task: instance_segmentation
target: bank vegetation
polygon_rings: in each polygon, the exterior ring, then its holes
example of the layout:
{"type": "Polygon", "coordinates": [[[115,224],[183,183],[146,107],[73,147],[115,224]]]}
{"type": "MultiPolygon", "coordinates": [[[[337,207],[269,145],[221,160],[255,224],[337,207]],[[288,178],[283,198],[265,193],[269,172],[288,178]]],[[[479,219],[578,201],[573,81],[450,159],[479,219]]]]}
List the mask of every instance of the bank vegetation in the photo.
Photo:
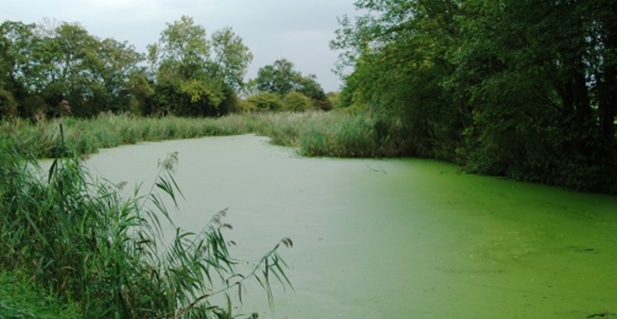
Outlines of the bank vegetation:
{"type": "Polygon", "coordinates": [[[617,193],[617,141],[616,137],[617,93],[617,22],[612,13],[617,11],[617,2],[612,0],[570,1],[471,0],[463,1],[435,0],[413,1],[360,0],[355,2],[360,16],[340,18],[340,27],[331,47],[342,51],[339,71],[346,81],[340,99],[343,105],[366,104],[386,114],[384,128],[402,123],[405,133],[401,136],[411,142],[408,155],[438,158],[460,164],[469,172],[505,176],[513,179],[594,191],[617,193]]]}
{"type": "MultiPolygon", "coordinates": [[[[255,318],[253,314],[239,314],[237,305],[244,299],[245,285],[250,282],[260,285],[265,293],[250,298],[262,298],[265,311],[275,298],[271,283],[276,282],[278,287],[292,287],[286,275],[286,264],[279,254],[280,246],[292,247],[292,239],[284,238],[249,267],[236,268],[241,261],[233,257],[225,233],[231,231],[232,226],[225,222],[226,209],[214,215],[201,231],[194,233],[175,226],[171,213],[177,212],[183,193],[173,178],[179,155],[173,152],[163,159],[153,159],[151,164],[159,168],[154,184],[124,191],[124,185],[109,182],[90,175],[75,151],[94,150],[96,141],[107,146],[136,141],[125,139],[136,134],[135,118],[106,116],[94,130],[79,131],[93,124],[92,120],[67,119],[33,126],[14,121],[11,127],[4,123],[0,137],[0,282],[0,318],[230,318],[235,317],[255,318]],[[42,171],[38,164],[39,156],[50,156],[54,160],[49,171],[42,171]],[[125,133],[114,135],[113,127],[125,133]]],[[[179,126],[167,130],[174,136],[180,136],[174,132],[179,126]]],[[[167,123],[177,124],[172,118],[167,123]]]]}
{"type": "MultiPolygon", "coordinates": [[[[217,29],[207,37],[206,30],[187,15],[166,25],[145,53],[137,52],[131,44],[95,37],[77,23],[29,24],[6,20],[0,27],[0,118],[7,122],[19,117],[45,125],[54,118],[70,116],[90,121],[104,114],[130,114],[129,121],[139,116],[149,119],[171,116],[172,122],[183,116],[193,120],[221,116],[221,122],[245,121],[233,113],[289,112],[348,109],[343,115],[328,116],[314,112],[310,121],[293,127],[280,120],[281,128],[259,127],[254,123],[273,121],[279,114],[247,121],[245,129],[220,129],[210,120],[185,136],[251,132],[271,136],[276,142],[298,145],[306,155],[353,156],[408,156],[434,158],[457,163],[467,171],[588,191],[617,193],[617,25],[611,13],[617,10],[612,0],[535,2],[507,0],[495,1],[411,1],[361,0],[356,2],[357,17],[342,17],[331,47],[342,52],[338,70],[345,84],[336,100],[324,93],[315,76],[298,72],[290,61],[281,59],[260,68],[256,78],[245,81],[246,71],[254,56],[232,28],[217,29]],[[366,109],[364,116],[353,111],[357,109],[366,109]],[[333,119],[344,119],[340,124],[332,124],[333,119]],[[283,142],[287,133],[291,142],[283,142]]],[[[144,133],[179,138],[182,127],[170,125],[169,132],[148,132],[149,127],[123,137],[101,136],[103,147],[141,140],[144,133]]],[[[97,149],[88,128],[78,128],[75,148],[86,153],[97,149]]],[[[39,154],[49,157],[49,151],[42,149],[39,154]]]]}
{"type": "MultiPolygon", "coordinates": [[[[0,278],[56,298],[81,317],[126,318],[189,317],[226,318],[232,315],[231,303],[210,303],[211,294],[228,295],[249,277],[262,284],[271,300],[270,278],[288,284],[277,248],[292,242],[284,238],[250,273],[237,273],[222,233],[230,226],[221,221],[222,213],[199,235],[178,231],[169,248],[161,250],[160,219],[173,224],[163,203],[182,197],[173,179],[173,156],[164,160],[156,184],[143,196],[121,197],[116,186],[90,178],[78,158],[105,148],[148,141],[240,134],[257,134],[270,137],[274,144],[296,147],[302,155],[349,157],[427,157],[458,163],[466,171],[582,190],[617,194],[617,23],[613,16],[617,2],[610,0],[578,1],[445,1],[441,0],[409,1],[357,0],[358,18],[342,17],[332,47],[342,52],[339,69],[345,85],[339,94],[325,94],[314,75],[297,72],[290,61],[282,59],[260,69],[257,78],[245,82],[246,71],[254,56],[231,27],[215,31],[207,38],[205,29],[187,15],[168,24],[144,54],[130,44],[93,36],[78,23],[25,24],[18,21],[4,21],[0,26],[0,254],[0,278]],[[51,171],[41,174],[32,169],[40,158],[55,158],[51,171]]],[[[19,306],[0,302],[0,310],[17,311],[19,306]]]]}

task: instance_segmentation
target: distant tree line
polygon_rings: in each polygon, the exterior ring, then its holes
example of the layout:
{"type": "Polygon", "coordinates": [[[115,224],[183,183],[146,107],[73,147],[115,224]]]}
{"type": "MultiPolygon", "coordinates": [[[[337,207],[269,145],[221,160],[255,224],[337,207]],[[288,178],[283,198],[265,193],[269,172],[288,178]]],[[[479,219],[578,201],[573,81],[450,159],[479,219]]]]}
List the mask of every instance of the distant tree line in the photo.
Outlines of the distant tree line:
{"type": "MultiPolygon", "coordinates": [[[[88,33],[84,27],[76,23],[45,21],[39,24],[26,24],[14,21],[5,21],[0,26],[0,119],[18,117],[38,119],[57,116],[70,112],[72,116],[91,117],[103,112],[123,113],[128,112],[139,115],[218,116],[243,108],[239,96],[248,91],[244,78],[253,56],[248,47],[244,45],[242,39],[229,28],[215,31],[208,38],[205,29],[188,16],[182,16],[179,20],[167,24],[156,43],[149,45],[146,54],[137,52],[133,45],[111,39],[101,39],[88,33]]],[[[299,77],[300,84],[294,83],[294,89],[302,92],[302,98],[308,98],[312,101],[326,101],[322,88],[315,81],[315,77],[299,77]]],[[[260,86],[255,93],[272,91],[260,86]]],[[[290,69],[295,77],[300,74],[290,69]]]]}
{"type": "Polygon", "coordinates": [[[617,0],[580,0],[561,1],[502,0],[494,1],[472,0],[428,0],[408,1],[358,0],[355,5],[366,14],[356,19],[342,17],[337,35],[330,46],[343,51],[339,69],[344,70],[345,86],[339,97],[340,106],[367,105],[385,115],[376,126],[383,138],[398,138],[404,146],[404,154],[445,159],[462,164],[470,171],[511,177],[516,179],[593,190],[617,192],[617,152],[615,130],[617,107],[617,18],[617,0]]]}
{"type": "Polygon", "coordinates": [[[316,76],[311,74],[306,76],[295,70],[293,63],[285,59],[278,59],[272,65],[267,65],[259,69],[257,77],[249,82],[249,89],[258,93],[253,95],[247,99],[247,108],[265,111],[274,111],[278,110],[291,111],[300,111],[321,109],[326,111],[333,108],[333,102],[328,98],[320,85],[316,82],[316,76]]]}

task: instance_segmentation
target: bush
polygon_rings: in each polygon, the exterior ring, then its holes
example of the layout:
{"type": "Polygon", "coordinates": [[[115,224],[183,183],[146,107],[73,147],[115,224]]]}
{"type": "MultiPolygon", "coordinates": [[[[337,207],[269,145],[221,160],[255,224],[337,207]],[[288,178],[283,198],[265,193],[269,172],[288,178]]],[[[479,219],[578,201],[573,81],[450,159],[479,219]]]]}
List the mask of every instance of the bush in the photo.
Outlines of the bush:
{"type": "Polygon", "coordinates": [[[17,114],[17,110],[18,104],[10,92],[0,87],[0,120],[4,118],[9,118],[13,117],[17,114]]]}
{"type": "Polygon", "coordinates": [[[313,105],[312,100],[303,94],[299,92],[295,91],[291,91],[291,92],[285,95],[283,99],[283,110],[288,111],[296,112],[300,112],[309,110],[313,109],[313,105]]]}
{"type": "Polygon", "coordinates": [[[283,102],[279,95],[272,93],[268,92],[264,92],[250,97],[245,101],[253,106],[248,107],[249,109],[253,109],[257,111],[277,111],[283,109],[283,102]]]}

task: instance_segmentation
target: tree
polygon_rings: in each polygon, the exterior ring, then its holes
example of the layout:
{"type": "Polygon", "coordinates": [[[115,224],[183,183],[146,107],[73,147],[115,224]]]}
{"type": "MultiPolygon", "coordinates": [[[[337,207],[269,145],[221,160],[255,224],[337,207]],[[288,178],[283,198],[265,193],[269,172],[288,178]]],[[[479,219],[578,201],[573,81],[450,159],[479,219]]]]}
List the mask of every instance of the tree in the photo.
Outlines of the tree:
{"type": "MultiPolygon", "coordinates": [[[[43,99],[52,109],[63,99],[70,100],[75,112],[78,116],[91,116],[97,114],[99,110],[92,102],[97,92],[96,84],[98,84],[91,69],[95,59],[98,39],[91,35],[79,24],[62,23],[57,26],[51,26],[50,30],[39,30],[39,32],[46,35],[40,38],[40,44],[35,52],[38,60],[35,69],[39,75],[36,78],[36,88],[43,99]]],[[[41,29],[46,26],[40,26],[41,29]]]]}
{"type": "Polygon", "coordinates": [[[314,109],[313,102],[310,98],[303,94],[296,91],[292,91],[288,93],[283,97],[283,109],[287,111],[300,112],[309,110],[314,109]]]}
{"type": "Polygon", "coordinates": [[[73,116],[93,116],[105,111],[120,112],[135,112],[140,114],[167,113],[196,116],[224,114],[235,108],[238,102],[236,91],[243,89],[245,85],[243,79],[253,55],[238,36],[229,27],[213,33],[212,40],[207,40],[205,29],[195,24],[192,18],[184,16],[180,20],[169,24],[161,33],[160,40],[149,47],[148,59],[151,68],[140,66],[146,56],[135,51],[134,47],[125,42],[119,42],[113,39],[100,39],[89,34],[87,30],[77,23],[56,22],[49,19],[38,25],[27,25],[20,22],[6,21],[0,25],[0,82],[5,112],[26,117],[56,116],[58,103],[65,100],[70,103],[73,116]]]}
{"type": "Polygon", "coordinates": [[[609,35],[615,33],[615,24],[606,19],[605,10],[614,9],[614,4],[610,2],[558,1],[539,4],[528,1],[504,1],[502,6],[488,6],[478,1],[467,9],[475,18],[467,22],[468,35],[462,51],[472,53],[458,56],[460,70],[452,83],[457,83],[461,73],[478,74],[470,91],[475,113],[473,127],[469,136],[475,150],[470,153],[480,169],[489,168],[490,173],[503,174],[522,179],[595,190],[605,189],[617,179],[613,168],[617,158],[615,150],[615,99],[605,92],[607,84],[613,86],[617,74],[612,71],[614,58],[609,35]],[[479,68],[480,59],[492,62],[490,67],[479,68]]]}
{"type": "Polygon", "coordinates": [[[17,112],[17,104],[13,96],[10,92],[6,90],[0,85],[0,120],[5,118],[9,118],[15,116],[17,112]]]}
{"type": "Polygon", "coordinates": [[[105,39],[100,42],[96,51],[96,55],[92,57],[92,70],[95,79],[102,90],[103,94],[98,97],[97,102],[106,107],[109,111],[116,112],[125,112],[129,111],[132,99],[137,97],[132,93],[140,89],[134,87],[143,85],[132,80],[141,75],[144,71],[139,65],[144,59],[143,55],[135,51],[135,48],[126,42],[119,42],[113,39],[105,39]]]}
{"type": "Polygon", "coordinates": [[[267,65],[259,69],[257,78],[254,81],[256,90],[260,92],[268,92],[283,95],[291,92],[296,84],[302,77],[301,73],[295,71],[293,63],[285,59],[276,60],[272,65],[267,65]]]}
{"type": "Polygon", "coordinates": [[[308,97],[314,101],[315,106],[324,110],[328,110],[332,108],[326,97],[326,95],[322,87],[317,83],[315,75],[311,74],[310,75],[302,77],[298,79],[295,90],[300,93],[308,97]]]}
{"type": "Polygon", "coordinates": [[[459,162],[473,171],[509,176],[514,178],[588,189],[605,189],[617,186],[617,174],[613,168],[617,162],[615,127],[617,108],[615,86],[617,79],[615,56],[617,26],[607,13],[615,10],[615,1],[550,1],[546,2],[503,0],[490,2],[477,0],[460,1],[444,0],[402,1],[360,0],[355,5],[368,13],[354,21],[344,16],[331,48],[343,50],[339,70],[352,69],[351,74],[341,74],[347,83],[341,98],[345,104],[362,103],[369,104],[392,123],[404,122],[404,129],[397,133],[400,140],[408,142],[408,154],[437,157],[459,162]]]}
{"type": "Polygon", "coordinates": [[[316,82],[316,76],[311,74],[307,76],[303,76],[299,71],[294,70],[294,64],[284,58],[276,61],[271,65],[267,65],[259,69],[257,78],[252,81],[255,88],[258,92],[266,92],[278,94],[282,96],[294,91],[301,93],[312,99],[314,103],[317,107],[321,107],[325,109],[330,109],[331,107],[327,101],[325,93],[320,85],[316,82]]]}
{"type": "Polygon", "coordinates": [[[253,56],[248,47],[244,45],[241,38],[233,32],[231,28],[225,28],[214,32],[212,36],[212,45],[214,53],[213,61],[210,65],[211,70],[209,72],[214,78],[221,78],[227,87],[235,91],[239,91],[245,87],[244,79],[247,69],[253,58],[253,56]]]}
{"type": "Polygon", "coordinates": [[[239,89],[244,85],[242,79],[248,65],[252,59],[252,55],[246,46],[242,45],[242,40],[228,28],[215,32],[211,41],[207,39],[205,29],[194,23],[193,19],[187,16],[182,16],[180,20],[167,25],[167,29],[162,32],[158,43],[149,46],[148,58],[156,78],[156,86],[157,96],[160,111],[169,111],[182,115],[196,116],[201,115],[218,115],[227,111],[218,107],[235,98],[235,89],[239,89]]]}
{"type": "Polygon", "coordinates": [[[152,108],[154,103],[153,98],[155,94],[153,82],[149,80],[145,70],[140,68],[139,70],[132,72],[128,75],[128,85],[129,105],[129,109],[131,113],[139,115],[153,114],[156,111],[152,108]]]}
{"type": "Polygon", "coordinates": [[[277,111],[283,109],[283,102],[280,95],[273,93],[267,92],[263,92],[249,97],[246,101],[247,105],[246,109],[250,111],[254,110],[262,112],[265,111],[277,111]]]}
{"type": "Polygon", "coordinates": [[[370,12],[352,22],[347,16],[338,20],[342,27],[337,32],[337,38],[331,42],[331,48],[343,50],[338,70],[352,69],[352,74],[341,74],[346,82],[342,98],[348,100],[345,104],[370,104],[383,118],[380,123],[389,122],[393,128],[397,122],[404,122],[404,128],[397,132],[383,132],[388,135],[395,134],[401,140],[408,155],[428,156],[451,160],[455,159],[456,143],[460,142],[462,115],[457,111],[463,109],[445,89],[442,83],[454,67],[448,59],[447,49],[452,47],[456,38],[457,28],[452,19],[453,10],[439,10],[435,6],[447,4],[437,1],[357,1],[358,8],[370,12]]]}
{"type": "MultiPolygon", "coordinates": [[[[31,71],[30,62],[32,59],[32,52],[35,40],[34,32],[35,24],[24,24],[20,22],[6,21],[0,25],[0,87],[5,105],[2,111],[0,111],[0,117],[4,115],[16,115],[21,102],[27,97],[28,93],[29,80],[34,76],[31,71]],[[8,114],[9,111],[14,114],[8,114]]],[[[27,115],[23,108],[20,111],[21,115],[27,115]]]]}
{"type": "Polygon", "coordinates": [[[135,51],[133,46],[110,39],[102,40],[89,34],[87,30],[78,24],[63,23],[57,24],[51,23],[37,26],[35,44],[32,49],[32,58],[30,65],[32,75],[27,86],[31,89],[31,94],[37,96],[46,104],[48,109],[52,109],[63,99],[70,101],[74,116],[93,116],[105,111],[124,112],[129,110],[130,98],[129,78],[130,74],[139,70],[138,64],[143,60],[143,56],[135,51]]]}

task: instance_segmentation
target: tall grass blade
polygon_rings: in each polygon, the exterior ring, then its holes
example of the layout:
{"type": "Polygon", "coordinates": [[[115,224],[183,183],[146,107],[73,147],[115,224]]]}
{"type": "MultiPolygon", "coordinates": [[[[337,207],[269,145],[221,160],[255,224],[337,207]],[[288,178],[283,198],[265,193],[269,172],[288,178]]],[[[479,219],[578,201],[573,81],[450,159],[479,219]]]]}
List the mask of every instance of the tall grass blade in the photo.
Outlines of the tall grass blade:
{"type": "Polygon", "coordinates": [[[220,210],[200,232],[190,232],[177,228],[166,203],[173,202],[173,209],[178,209],[178,201],[184,196],[173,175],[178,162],[178,153],[172,153],[159,163],[159,172],[147,193],[141,195],[142,184],[136,187],[131,197],[125,198],[118,193],[122,183],[115,183],[93,179],[75,156],[66,130],[61,126],[54,151],[55,157],[44,179],[34,173],[37,166],[32,155],[23,155],[15,142],[6,136],[0,136],[0,246],[6,254],[0,255],[0,270],[23,270],[39,285],[65,301],[75,303],[84,318],[213,318],[232,318],[231,295],[237,296],[241,303],[246,298],[242,291],[244,281],[255,278],[267,292],[269,303],[274,299],[268,273],[273,272],[278,281],[290,285],[277,252],[279,245],[264,255],[258,264],[246,274],[236,270],[237,260],[231,256],[224,232],[232,230],[231,226],[223,221],[228,210],[220,210]],[[214,305],[211,296],[223,294],[226,301],[223,305],[214,305]],[[167,238],[165,232],[168,227],[177,230],[167,238]]]}

